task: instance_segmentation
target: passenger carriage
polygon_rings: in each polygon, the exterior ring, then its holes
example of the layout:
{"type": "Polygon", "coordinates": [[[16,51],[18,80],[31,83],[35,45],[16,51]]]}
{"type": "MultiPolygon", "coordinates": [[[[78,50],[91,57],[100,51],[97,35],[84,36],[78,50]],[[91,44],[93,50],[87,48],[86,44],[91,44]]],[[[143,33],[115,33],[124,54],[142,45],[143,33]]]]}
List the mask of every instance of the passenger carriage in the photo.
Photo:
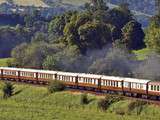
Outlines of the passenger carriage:
{"type": "Polygon", "coordinates": [[[18,70],[15,68],[4,68],[0,70],[1,78],[4,79],[18,79],[18,70]]]}
{"type": "Polygon", "coordinates": [[[47,81],[48,82],[52,80],[55,80],[56,78],[57,71],[52,71],[42,70],[38,70],[37,69],[36,74],[37,81],[42,82],[46,82],[47,81]]]}
{"type": "Polygon", "coordinates": [[[101,77],[103,76],[99,75],[91,74],[79,73],[78,76],[78,86],[83,87],[98,88],[100,87],[101,77]]]}
{"type": "Polygon", "coordinates": [[[56,80],[58,80],[62,81],[67,85],[73,85],[71,86],[76,85],[78,77],[78,73],[62,72],[58,71],[60,72],[57,72],[56,76],[56,80]]]}
{"type": "Polygon", "coordinates": [[[139,79],[129,78],[124,78],[123,87],[123,91],[133,93],[147,94],[148,88],[148,83],[150,80],[139,79]]]}
{"type": "Polygon", "coordinates": [[[160,96],[160,82],[152,81],[148,83],[148,94],[154,96],[160,96]]]}
{"type": "Polygon", "coordinates": [[[100,90],[105,91],[116,91],[125,93],[133,93],[150,96],[160,96],[160,82],[156,82],[148,80],[142,79],[128,78],[111,76],[99,75],[94,74],[76,73],[66,72],[56,71],[42,70],[30,69],[18,68],[0,67],[0,77],[5,80],[6,79],[15,80],[19,80],[44,83],[48,83],[49,81],[56,80],[63,81],[67,86],[80,87],[91,88],[100,90]]]}
{"type": "Polygon", "coordinates": [[[123,89],[122,87],[123,81],[124,79],[120,77],[108,76],[102,76],[101,79],[101,89],[104,90],[120,91],[124,90],[123,89]]]}

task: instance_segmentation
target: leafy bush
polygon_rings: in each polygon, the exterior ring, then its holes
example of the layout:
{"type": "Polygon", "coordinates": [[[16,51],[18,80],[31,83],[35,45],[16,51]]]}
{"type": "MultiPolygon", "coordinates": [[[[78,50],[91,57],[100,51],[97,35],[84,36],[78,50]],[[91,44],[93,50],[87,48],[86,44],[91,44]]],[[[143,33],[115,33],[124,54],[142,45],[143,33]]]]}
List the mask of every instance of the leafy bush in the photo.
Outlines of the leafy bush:
{"type": "Polygon", "coordinates": [[[136,114],[139,115],[143,109],[143,108],[147,103],[148,102],[144,101],[137,100],[132,102],[128,105],[128,111],[129,113],[133,111],[134,110],[136,110],[136,114]]]}
{"type": "Polygon", "coordinates": [[[87,94],[82,94],[81,97],[80,101],[81,99],[80,103],[81,101],[81,104],[85,105],[83,104],[88,104],[89,102],[87,94]]]}
{"type": "Polygon", "coordinates": [[[48,91],[51,93],[64,90],[65,88],[65,86],[63,82],[56,80],[52,81],[51,81],[48,87],[48,91]]]}
{"type": "Polygon", "coordinates": [[[117,115],[121,115],[121,116],[125,115],[126,111],[124,109],[120,108],[118,110],[118,107],[115,111],[115,112],[117,115]]]}
{"type": "Polygon", "coordinates": [[[100,99],[98,102],[98,108],[104,111],[107,110],[108,105],[109,107],[108,100],[104,99],[100,99]]]}
{"type": "Polygon", "coordinates": [[[105,98],[98,101],[98,108],[99,108],[104,111],[107,110],[108,107],[112,104],[119,101],[125,99],[121,96],[106,96],[105,98]]]}
{"type": "Polygon", "coordinates": [[[12,96],[14,91],[14,87],[12,83],[8,82],[5,82],[5,86],[4,84],[2,91],[3,89],[3,97],[6,98],[11,97],[12,96]]]}

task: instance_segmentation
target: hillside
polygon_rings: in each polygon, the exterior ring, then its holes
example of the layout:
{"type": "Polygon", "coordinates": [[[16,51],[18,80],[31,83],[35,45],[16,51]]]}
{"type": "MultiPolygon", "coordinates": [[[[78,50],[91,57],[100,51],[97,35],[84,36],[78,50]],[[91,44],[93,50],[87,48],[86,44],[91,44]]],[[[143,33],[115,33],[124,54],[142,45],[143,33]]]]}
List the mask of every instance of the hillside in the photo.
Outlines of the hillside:
{"type": "Polygon", "coordinates": [[[129,4],[130,5],[130,9],[138,11],[140,11],[147,14],[154,15],[155,13],[155,0],[108,0],[113,4],[117,4],[117,5],[123,2],[125,2],[129,4]]]}
{"type": "Polygon", "coordinates": [[[79,6],[85,4],[87,2],[89,2],[89,0],[62,0],[62,3],[65,4],[70,4],[78,6],[77,5],[79,6]]]}
{"type": "MultiPolygon", "coordinates": [[[[48,7],[47,3],[46,5],[42,0],[13,0],[13,3],[20,6],[29,6],[42,7],[48,7]]],[[[0,0],[0,4],[7,2],[7,0],[0,0]]]]}
{"type": "MultiPolygon", "coordinates": [[[[59,4],[63,5],[64,4],[68,4],[78,6],[82,5],[89,1],[90,0],[80,0],[82,1],[76,0],[62,0],[61,2],[58,0],[12,0],[14,4],[22,6],[28,6],[43,7],[49,7],[50,5],[49,3],[48,5],[46,4],[48,1],[55,4],[59,4]]],[[[7,2],[7,0],[0,0],[0,4],[7,2]]]]}
{"type": "MultiPolygon", "coordinates": [[[[27,6],[46,7],[58,5],[65,5],[80,6],[86,4],[84,3],[91,1],[89,0],[12,0],[14,4],[25,6],[27,6]]],[[[149,0],[123,0],[123,3],[124,2],[128,3],[130,7],[130,9],[142,12],[148,14],[152,15],[155,14],[155,1],[153,0],[147,1],[149,0]]],[[[109,3],[111,3],[117,5],[121,3],[122,3],[122,2],[122,0],[109,0],[109,3]]],[[[5,2],[8,0],[0,0],[0,4],[5,2]]],[[[108,3],[108,0],[106,0],[107,1],[108,3]]]]}
{"type": "MultiPolygon", "coordinates": [[[[62,9],[63,9],[68,10],[79,9],[79,7],[83,6],[85,3],[91,1],[89,0],[80,0],[82,1],[76,0],[33,0],[11,0],[13,3],[19,6],[26,6],[43,7],[50,7],[54,8],[59,11],[62,9]],[[60,8],[62,8],[61,9],[57,9],[60,8]],[[57,6],[58,8],[56,8],[57,6]]],[[[156,14],[155,13],[155,4],[153,0],[149,1],[144,1],[146,0],[139,1],[139,0],[135,2],[135,0],[133,1],[124,0],[124,2],[130,3],[129,4],[130,9],[136,11],[136,14],[138,14],[138,12],[144,13],[146,14],[141,14],[136,16],[138,20],[142,23],[145,28],[148,24],[148,16],[156,14]]],[[[109,2],[114,5],[118,5],[123,1],[119,0],[110,0],[109,2]]],[[[8,0],[0,0],[0,4],[1,4],[7,1],[8,0]]],[[[112,5],[107,4],[110,6],[112,5]]]]}
{"type": "Polygon", "coordinates": [[[13,59],[11,58],[2,58],[4,59],[0,59],[0,67],[3,67],[8,66],[7,63],[9,61],[13,59]]]}
{"type": "MultiPolygon", "coordinates": [[[[138,108],[136,108],[130,113],[127,112],[128,106],[132,101],[130,100],[123,100],[119,102],[113,104],[109,107],[107,111],[102,111],[97,108],[97,103],[101,97],[97,97],[93,95],[88,95],[90,102],[88,105],[84,105],[80,104],[80,100],[81,96],[79,93],[76,93],[72,94],[68,92],[63,92],[51,94],[48,94],[47,89],[43,87],[38,87],[26,85],[15,85],[16,90],[14,96],[10,97],[12,98],[4,99],[2,97],[3,95],[1,91],[0,92],[0,114],[1,112],[0,119],[3,120],[65,120],[93,120],[91,119],[98,120],[106,119],[111,120],[136,120],[134,119],[141,120],[158,120],[160,117],[160,108],[152,105],[148,105],[144,106],[142,110],[140,115],[137,115],[137,112],[138,108]],[[122,111],[122,116],[120,112],[117,111],[122,111]]],[[[0,83],[0,90],[2,89],[2,83],[0,83]]]]}
{"type": "Polygon", "coordinates": [[[7,2],[6,1],[6,0],[0,0],[0,4],[7,2]]]}
{"type": "Polygon", "coordinates": [[[43,1],[39,0],[13,0],[15,4],[25,6],[32,6],[32,5],[37,7],[41,6],[44,7],[48,7],[48,5],[46,5],[43,1]]]}

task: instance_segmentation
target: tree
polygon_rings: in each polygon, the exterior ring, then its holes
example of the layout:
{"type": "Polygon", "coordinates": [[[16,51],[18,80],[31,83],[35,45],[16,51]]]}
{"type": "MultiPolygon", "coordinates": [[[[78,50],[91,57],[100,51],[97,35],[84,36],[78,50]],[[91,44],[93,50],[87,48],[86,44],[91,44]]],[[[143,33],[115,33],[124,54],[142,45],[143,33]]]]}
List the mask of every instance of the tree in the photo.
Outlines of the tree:
{"type": "Polygon", "coordinates": [[[56,51],[52,46],[48,44],[43,42],[38,42],[40,43],[33,43],[26,45],[28,44],[22,44],[19,46],[18,46],[14,49],[13,49],[12,53],[12,57],[16,59],[15,60],[18,66],[24,66],[39,67],[41,68],[43,63],[43,62],[47,56],[47,55],[51,55],[52,54],[56,51]]]}
{"type": "Polygon", "coordinates": [[[79,55],[79,51],[77,47],[78,46],[70,46],[68,49],[68,47],[66,48],[62,51],[60,51],[52,55],[48,55],[46,59],[44,60],[43,65],[44,68],[55,70],[68,71],[76,71],[80,68],[76,67],[76,62],[79,55]]]}
{"type": "Polygon", "coordinates": [[[97,10],[108,10],[108,6],[107,8],[106,4],[104,0],[91,0],[92,11],[93,9],[94,11],[97,10]]]}
{"type": "Polygon", "coordinates": [[[80,45],[84,48],[81,48],[85,50],[90,49],[96,49],[96,48],[100,49],[105,45],[112,43],[112,38],[110,29],[106,24],[102,24],[97,22],[89,22],[83,25],[78,28],[78,34],[80,38],[80,45]]]}
{"type": "Polygon", "coordinates": [[[147,47],[152,50],[158,53],[160,53],[160,17],[158,16],[156,16],[152,18],[150,24],[146,30],[145,42],[147,47]]]}
{"type": "Polygon", "coordinates": [[[12,49],[18,45],[22,44],[24,42],[28,43],[28,41],[29,43],[32,35],[30,31],[25,29],[26,28],[23,28],[20,26],[18,24],[16,28],[8,27],[1,27],[0,30],[0,57],[3,58],[11,57],[11,53],[12,49]]]}
{"type": "Polygon", "coordinates": [[[157,13],[157,15],[160,15],[160,0],[155,0],[155,5],[157,13]]]}
{"type": "Polygon", "coordinates": [[[144,47],[144,40],[143,42],[144,36],[145,36],[141,26],[141,24],[134,20],[133,20],[129,22],[122,28],[123,40],[123,41],[128,49],[133,50],[140,49],[144,47]]]}
{"type": "Polygon", "coordinates": [[[48,42],[47,37],[47,35],[41,32],[37,32],[37,34],[36,32],[33,38],[32,37],[32,42],[36,43],[41,42],[46,42],[47,43],[48,42]]]}
{"type": "Polygon", "coordinates": [[[28,45],[27,43],[23,43],[13,49],[11,55],[12,53],[12,58],[16,59],[12,62],[15,62],[10,64],[13,64],[15,66],[19,65],[17,66],[23,66],[25,62],[24,61],[25,57],[26,59],[25,50],[27,49],[28,45]]]}
{"type": "Polygon", "coordinates": [[[6,98],[11,97],[12,96],[14,91],[14,87],[13,84],[12,84],[9,82],[5,82],[5,86],[4,84],[2,91],[3,89],[3,97],[6,98]]]}
{"type": "Polygon", "coordinates": [[[65,26],[70,20],[71,16],[74,14],[76,14],[76,12],[69,12],[71,11],[67,12],[64,14],[57,16],[55,16],[51,22],[49,24],[49,29],[48,29],[50,34],[54,34],[56,36],[63,36],[64,35],[63,31],[65,26]]]}
{"type": "Polygon", "coordinates": [[[112,24],[112,25],[116,26],[116,28],[120,30],[121,29],[122,29],[125,24],[132,20],[133,20],[133,14],[132,16],[130,9],[129,11],[128,7],[124,7],[124,5],[122,5],[116,8],[114,8],[108,11],[108,14],[106,15],[105,22],[108,23],[112,24]]]}
{"type": "Polygon", "coordinates": [[[80,102],[83,106],[84,105],[89,103],[89,100],[87,94],[82,94],[81,97],[80,102]]]}

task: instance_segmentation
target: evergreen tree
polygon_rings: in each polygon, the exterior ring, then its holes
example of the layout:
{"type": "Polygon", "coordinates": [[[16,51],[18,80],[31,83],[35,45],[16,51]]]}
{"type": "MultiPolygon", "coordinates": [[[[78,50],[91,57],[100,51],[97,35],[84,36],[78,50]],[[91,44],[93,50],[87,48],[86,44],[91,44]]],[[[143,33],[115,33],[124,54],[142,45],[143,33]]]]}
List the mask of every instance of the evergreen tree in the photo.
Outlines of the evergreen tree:
{"type": "Polygon", "coordinates": [[[155,0],[155,4],[157,15],[160,15],[160,0],[155,0]]]}

